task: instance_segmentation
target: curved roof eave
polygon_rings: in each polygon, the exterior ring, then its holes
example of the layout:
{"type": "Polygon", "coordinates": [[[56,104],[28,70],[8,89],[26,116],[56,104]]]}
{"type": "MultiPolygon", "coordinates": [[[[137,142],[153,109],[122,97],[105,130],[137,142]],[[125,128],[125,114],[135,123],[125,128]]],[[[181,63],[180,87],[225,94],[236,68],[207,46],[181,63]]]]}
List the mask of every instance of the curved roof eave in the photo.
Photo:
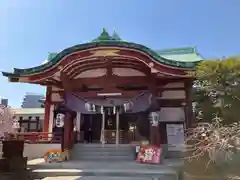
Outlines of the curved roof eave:
{"type": "Polygon", "coordinates": [[[20,75],[27,75],[29,74],[41,72],[51,67],[58,62],[65,56],[74,52],[98,47],[117,47],[128,48],[138,50],[146,53],[152,57],[152,58],[158,62],[174,67],[189,69],[194,69],[196,66],[200,61],[188,62],[178,61],[170,59],[165,58],[161,56],[157,53],[149,48],[143,45],[138,44],[124,41],[108,40],[100,40],[102,41],[97,41],[81,44],[76,45],[68,48],[55,55],[54,56],[51,60],[44,64],[31,68],[22,69],[14,68],[14,70],[13,74],[20,75]]]}

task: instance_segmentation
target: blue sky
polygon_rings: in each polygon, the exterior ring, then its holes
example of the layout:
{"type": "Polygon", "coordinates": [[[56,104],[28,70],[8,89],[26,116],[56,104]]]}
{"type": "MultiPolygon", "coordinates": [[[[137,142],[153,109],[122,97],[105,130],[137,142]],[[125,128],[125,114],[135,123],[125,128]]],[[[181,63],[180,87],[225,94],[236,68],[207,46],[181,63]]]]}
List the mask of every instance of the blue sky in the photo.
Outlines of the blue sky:
{"type": "MultiPolygon", "coordinates": [[[[88,41],[93,39],[101,33],[103,26],[110,32],[114,30],[120,35],[122,39],[142,44],[148,46],[153,49],[157,49],[190,46],[197,46],[198,50],[205,58],[220,57],[240,54],[240,20],[239,16],[240,0],[174,0],[33,0],[0,0],[0,52],[1,56],[0,63],[0,71],[11,71],[13,67],[20,68],[26,68],[41,64],[46,58],[49,52],[58,52],[70,46],[88,41]]],[[[0,76],[0,96],[8,98],[11,106],[16,107],[20,106],[23,97],[26,92],[45,93],[45,88],[28,84],[8,83],[6,78],[0,76]]]]}

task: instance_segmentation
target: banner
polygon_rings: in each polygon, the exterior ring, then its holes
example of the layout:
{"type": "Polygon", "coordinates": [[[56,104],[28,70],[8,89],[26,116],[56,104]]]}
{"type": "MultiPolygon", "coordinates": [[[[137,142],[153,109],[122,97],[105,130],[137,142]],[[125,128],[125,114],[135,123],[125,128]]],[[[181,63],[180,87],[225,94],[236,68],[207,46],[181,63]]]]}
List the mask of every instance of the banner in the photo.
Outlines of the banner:
{"type": "Polygon", "coordinates": [[[50,162],[48,163],[55,162],[60,162],[64,161],[69,160],[69,151],[67,150],[62,151],[61,149],[54,149],[52,150],[51,150],[45,153],[44,158],[45,162],[50,162]]]}
{"type": "Polygon", "coordinates": [[[112,101],[111,106],[124,106],[126,109],[126,113],[135,113],[144,111],[151,107],[152,104],[154,104],[155,100],[151,94],[151,93],[147,91],[145,92],[140,94],[135,97],[128,100],[124,99],[116,98],[108,98],[105,100],[97,101],[96,99],[86,100],[71,93],[66,93],[65,96],[65,106],[70,109],[74,111],[83,113],[84,114],[96,114],[99,108],[97,108],[105,105],[104,101],[109,100],[107,101],[112,101]]]}
{"type": "Polygon", "coordinates": [[[144,146],[140,148],[139,153],[138,151],[137,159],[136,161],[140,163],[151,164],[159,164],[160,162],[161,148],[155,146],[147,145],[149,146],[144,146]]]}

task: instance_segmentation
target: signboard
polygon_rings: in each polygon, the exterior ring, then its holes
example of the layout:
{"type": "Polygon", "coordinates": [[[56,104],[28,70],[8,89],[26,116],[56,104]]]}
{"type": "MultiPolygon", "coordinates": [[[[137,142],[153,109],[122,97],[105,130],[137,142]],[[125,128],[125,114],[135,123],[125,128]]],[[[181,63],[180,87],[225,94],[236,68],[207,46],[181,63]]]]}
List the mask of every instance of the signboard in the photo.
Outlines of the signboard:
{"type": "Polygon", "coordinates": [[[184,125],[182,124],[167,124],[166,128],[167,130],[167,136],[168,146],[169,144],[168,150],[177,151],[183,151],[184,139],[184,125]]]}
{"type": "Polygon", "coordinates": [[[55,150],[51,150],[45,153],[44,158],[45,162],[50,162],[48,163],[55,162],[63,162],[61,161],[69,160],[69,152],[68,150],[64,150],[62,153],[61,149],[53,149],[55,150]]]}
{"type": "Polygon", "coordinates": [[[160,162],[161,148],[155,146],[147,145],[149,146],[144,146],[140,148],[139,153],[138,151],[137,159],[136,161],[140,163],[153,164],[159,164],[160,162]]]}
{"type": "Polygon", "coordinates": [[[148,140],[144,140],[140,142],[141,147],[148,145],[149,145],[149,141],[148,140]]]}

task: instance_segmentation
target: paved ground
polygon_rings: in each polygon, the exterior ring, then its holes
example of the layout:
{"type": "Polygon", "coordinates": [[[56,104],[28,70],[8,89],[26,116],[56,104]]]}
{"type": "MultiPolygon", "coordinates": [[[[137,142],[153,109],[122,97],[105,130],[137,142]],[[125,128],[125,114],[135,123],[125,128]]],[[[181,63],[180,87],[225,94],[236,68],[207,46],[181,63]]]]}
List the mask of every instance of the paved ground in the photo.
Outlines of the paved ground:
{"type": "MultiPolygon", "coordinates": [[[[101,177],[93,177],[87,176],[89,177],[72,176],[67,176],[63,177],[49,177],[42,179],[45,180],[123,180],[123,178],[121,177],[111,177],[107,176],[103,177],[105,176],[101,177]]],[[[152,178],[141,178],[137,177],[137,178],[132,177],[127,180],[152,180],[152,178]]]]}
{"type": "Polygon", "coordinates": [[[36,159],[28,162],[29,171],[23,174],[8,175],[4,176],[0,176],[0,180],[16,180],[14,179],[23,180],[35,180],[83,180],[143,180],[152,180],[156,177],[159,177],[158,180],[171,180],[177,175],[173,167],[181,165],[179,161],[167,161],[162,165],[154,165],[140,164],[132,161],[128,162],[95,162],[87,161],[83,162],[77,161],[72,161],[60,163],[46,163],[41,159],[36,159]]]}

